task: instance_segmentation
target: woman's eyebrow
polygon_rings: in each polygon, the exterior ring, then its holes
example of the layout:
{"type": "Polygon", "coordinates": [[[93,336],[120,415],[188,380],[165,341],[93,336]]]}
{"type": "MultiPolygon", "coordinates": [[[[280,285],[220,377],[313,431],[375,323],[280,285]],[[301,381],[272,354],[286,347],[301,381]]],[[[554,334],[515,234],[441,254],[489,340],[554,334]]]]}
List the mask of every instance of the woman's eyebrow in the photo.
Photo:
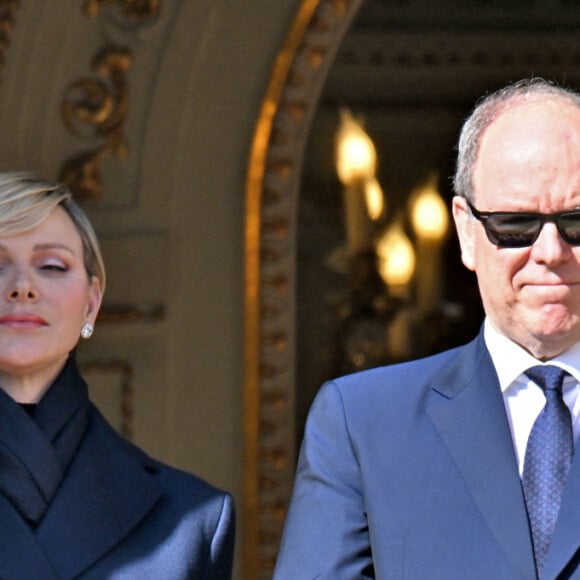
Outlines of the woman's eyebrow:
{"type": "Polygon", "coordinates": [[[69,246],[65,244],[54,242],[50,242],[46,243],[39,243],[34,245],[34,250],[42,250],[59,249],[64,250],[72,254],[72,255],[76,255],[74,250],[69,246]]]}
{"type": "MultiPolygon", "coordinates": [[[[37,251],[40,250],[47,250],[56,249],[63,250],[69,253],[74,256],[76,256],[75,251],[68,245],[56,242],[46,242],[44,243],[39,243],[34,245],[33,249],[37,251]]],[[[8,254],[10,250],[8,246],[0,242],[0,251],[8,254]]]]}

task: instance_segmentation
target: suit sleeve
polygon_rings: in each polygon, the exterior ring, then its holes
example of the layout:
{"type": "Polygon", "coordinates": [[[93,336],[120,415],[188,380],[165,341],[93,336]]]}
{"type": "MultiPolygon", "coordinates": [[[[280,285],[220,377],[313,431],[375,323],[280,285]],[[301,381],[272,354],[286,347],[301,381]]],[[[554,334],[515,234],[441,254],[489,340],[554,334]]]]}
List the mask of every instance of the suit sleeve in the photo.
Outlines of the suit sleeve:
{"type": "Polygon", "coordinates": [[[374,578],[368,528],[362,492],[361,476],[356,454],[349,434],[343,401],[339,390],[334,383],[326,383],[318,394],[309,414],[297,469],[295,484],[274,576],[274,580],[351,579],[374,578]]]}
{"type": "Polygon", "coordinates": [[[204,576],[205,580],[231,580],[234,550],[235,534],[235,514],[233,501],[230,495],[225,494],[221,510],[213,536],[211,540],[210,551],[210,559],[204,576]]]}

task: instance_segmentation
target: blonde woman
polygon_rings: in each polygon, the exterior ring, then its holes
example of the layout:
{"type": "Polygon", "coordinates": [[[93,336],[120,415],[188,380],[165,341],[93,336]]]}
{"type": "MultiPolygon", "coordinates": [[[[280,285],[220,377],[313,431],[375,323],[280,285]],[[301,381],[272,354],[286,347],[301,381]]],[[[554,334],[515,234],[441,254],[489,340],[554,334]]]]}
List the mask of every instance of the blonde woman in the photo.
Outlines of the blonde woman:
{"type": "Polygon", "coordinates": [[[133,579],[226,579],[231,577],[234,517],[231,497],[195,477],[159,463],[118,435],[88,399],[87,387],[75,364],[74,350],[80,337],[87,339],[92,334],[105,286],[105,269],[96,236],[86,216],[65,188],[24,173],[0,173],[0,528],[0,577],[4,580],[133,579]]]}

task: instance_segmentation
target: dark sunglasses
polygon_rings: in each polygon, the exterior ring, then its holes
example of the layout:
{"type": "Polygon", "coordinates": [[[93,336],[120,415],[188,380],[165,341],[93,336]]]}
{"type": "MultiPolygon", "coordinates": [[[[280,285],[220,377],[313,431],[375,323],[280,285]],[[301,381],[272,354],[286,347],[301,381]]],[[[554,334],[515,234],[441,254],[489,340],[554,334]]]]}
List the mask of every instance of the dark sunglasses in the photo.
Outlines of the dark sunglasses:
{"type": "Polygon", "coordinates": [[[482,223],[489,241],[496,246],[503,248],[518,248],[531,246],[536,240],[546,222],[551,222],[555,224],[560,235],[564,241],[571,245],[580,246],[580,209],[549,214],[526,212],[486,212],[478,210],[466,199],[468,205],[473,216],[482,223]]]}

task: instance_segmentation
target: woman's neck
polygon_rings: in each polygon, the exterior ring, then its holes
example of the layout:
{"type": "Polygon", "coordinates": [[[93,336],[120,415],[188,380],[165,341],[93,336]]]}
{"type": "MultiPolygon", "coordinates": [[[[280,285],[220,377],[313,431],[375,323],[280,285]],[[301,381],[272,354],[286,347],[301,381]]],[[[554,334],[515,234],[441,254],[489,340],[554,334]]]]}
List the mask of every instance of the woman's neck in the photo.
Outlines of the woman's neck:
{"type": "Polygon", "coordinates": [[[4,371],[0,371],[0,388],[9,395],[12,399],[18,403],[27,404],[35,404],[39,402],[52,384],[64,366],[65,360],[57,366],[55,365],[49,368],[40,369],[36,372],[14,373],[4,371]]]}

